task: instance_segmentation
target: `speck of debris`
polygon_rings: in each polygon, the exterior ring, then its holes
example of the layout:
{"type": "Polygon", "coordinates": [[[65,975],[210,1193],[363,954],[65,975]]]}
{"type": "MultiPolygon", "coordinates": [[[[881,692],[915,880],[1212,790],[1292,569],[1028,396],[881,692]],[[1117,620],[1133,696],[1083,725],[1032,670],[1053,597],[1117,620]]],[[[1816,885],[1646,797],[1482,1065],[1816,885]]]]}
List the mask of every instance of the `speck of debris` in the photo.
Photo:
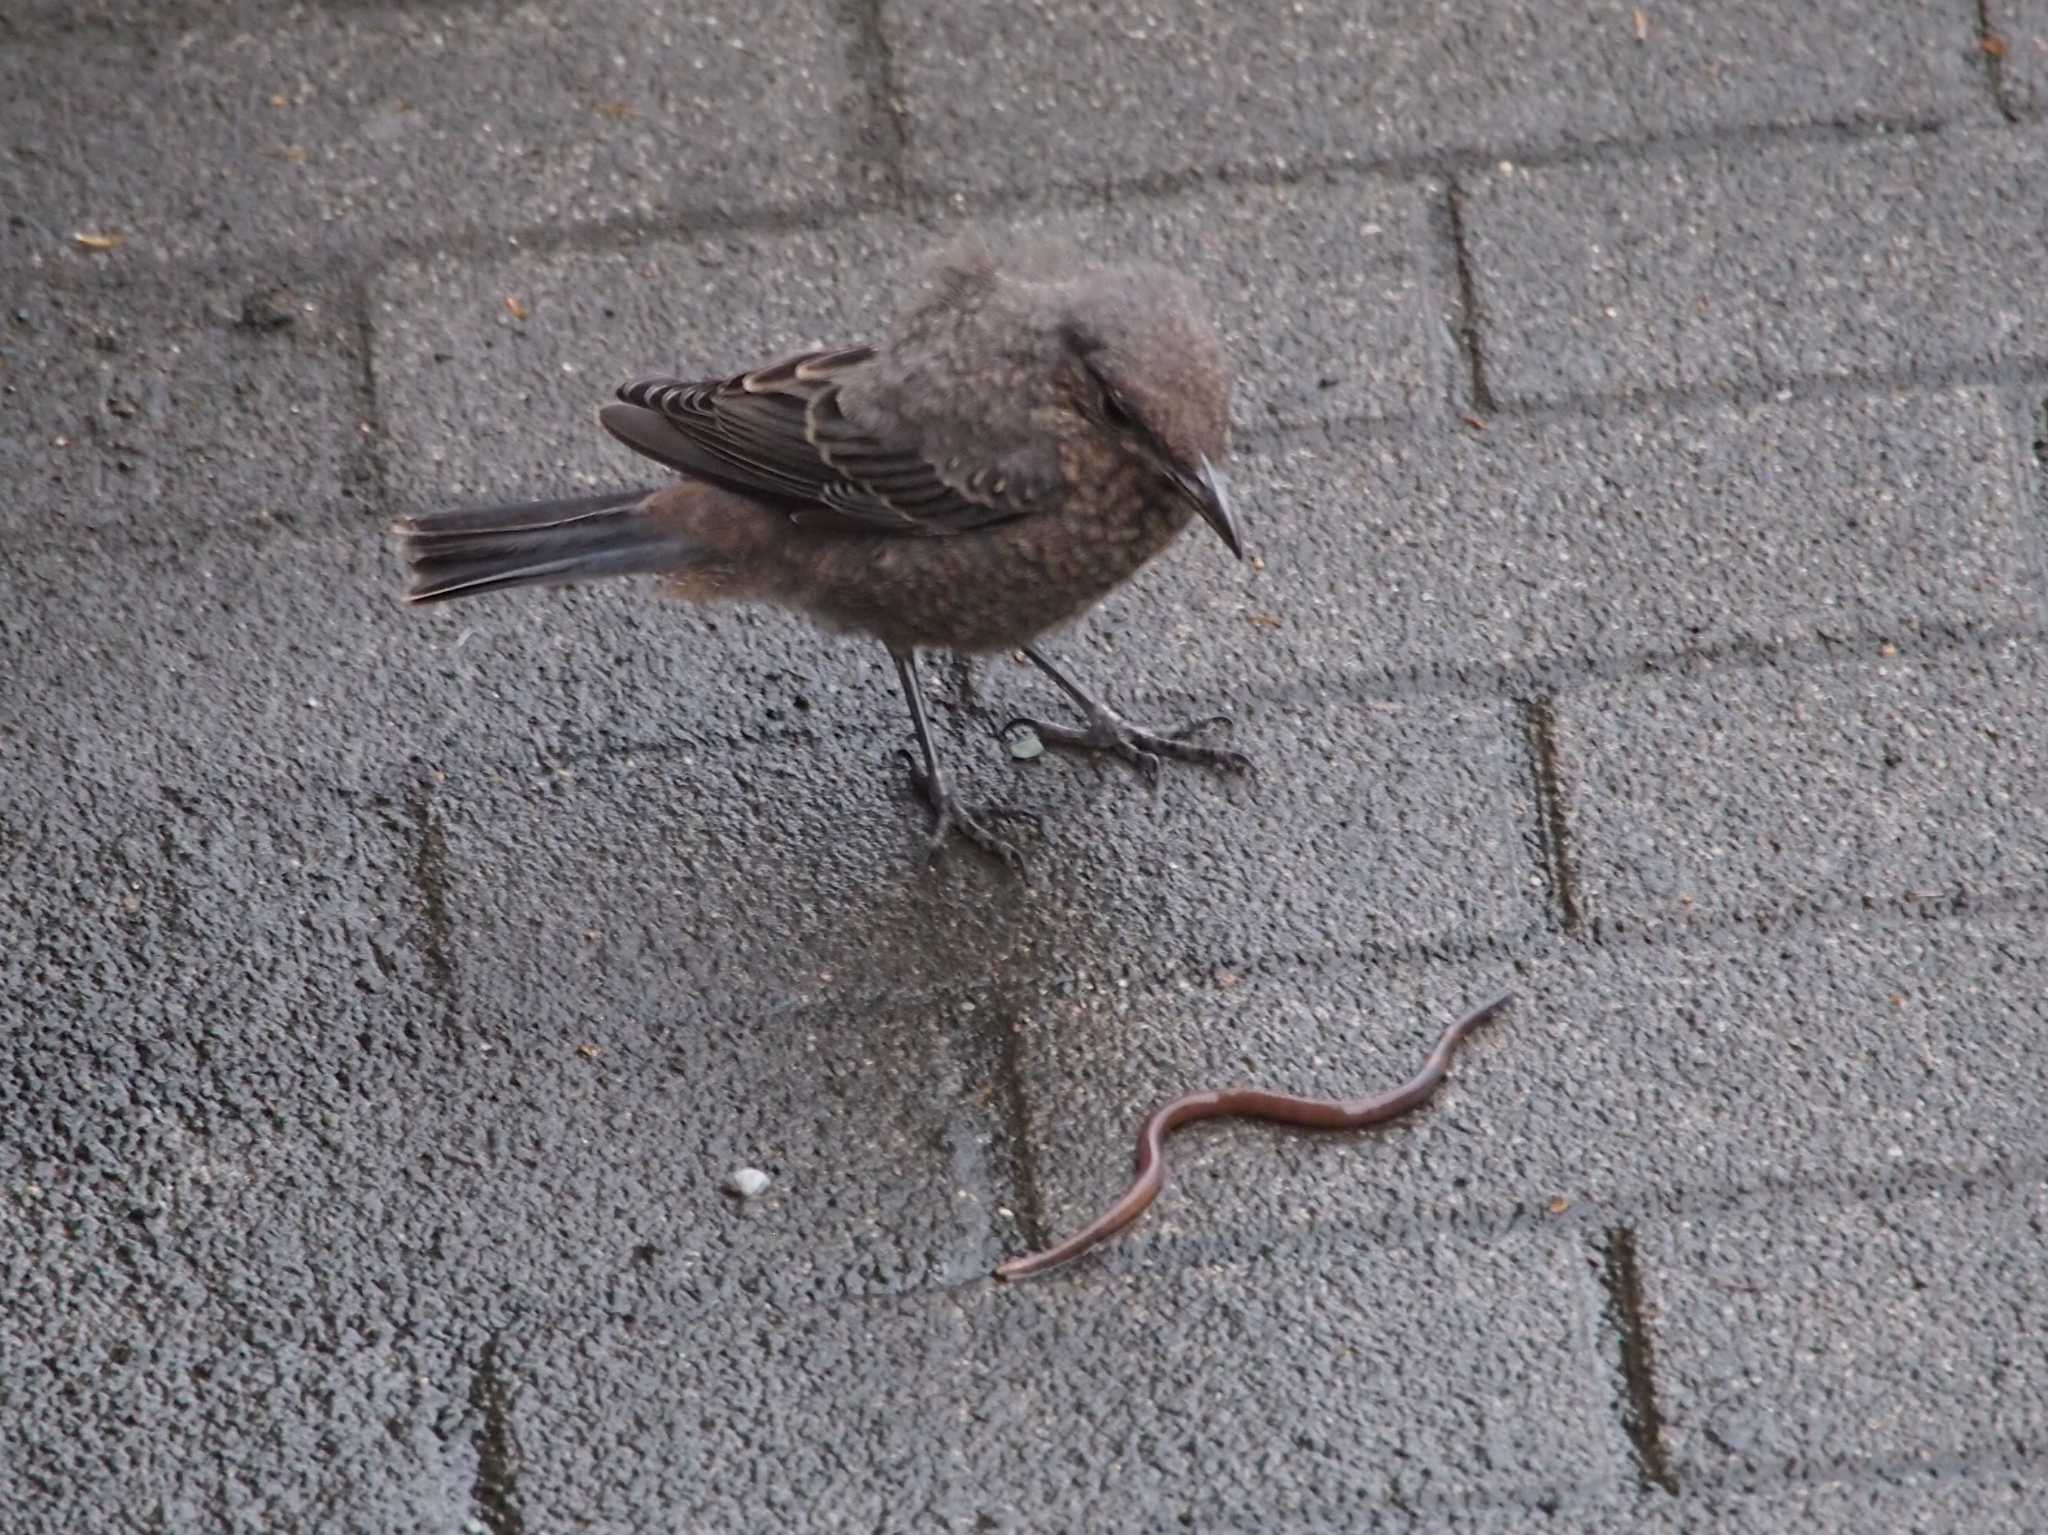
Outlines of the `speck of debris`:
{"type": "Polygon", "coordinates": [[[253,291],[243,298],[237,324],[240,328],[260,332],[281,330],[294,325],[297,320],[290,293],[282,287],[253,291]]]}
{"type": "Polygon", "coordinates": [[[743,1167],[734,1170],[727,1178],[725,1185],[727,1191],[742,1199],[750,1199],[760,1194],[768,1188],[771,1182],[770,1174],[757,1168],[743,1167]]]}

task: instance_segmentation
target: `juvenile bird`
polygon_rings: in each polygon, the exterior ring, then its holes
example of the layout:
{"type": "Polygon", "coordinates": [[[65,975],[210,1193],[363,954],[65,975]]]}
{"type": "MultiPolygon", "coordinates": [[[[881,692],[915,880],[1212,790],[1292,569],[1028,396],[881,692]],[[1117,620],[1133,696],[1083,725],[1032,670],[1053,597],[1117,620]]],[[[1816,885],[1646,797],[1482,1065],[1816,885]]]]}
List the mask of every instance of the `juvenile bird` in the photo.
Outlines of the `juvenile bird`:
{"type": "Polygon", "coordinates": [[[1132,725],[1056,668],[1033,642],[1103,599],[1199,514],[1239,559],[1243,551],[1218,463],[1227,443],[1228,379],[1222,349],[1193,283],[1167,269],[1092,265],[1052,245],[995,251],[971,239],[941,249],[878,344],[804,353],[747,373],[716,380],[649,379],[623,386],[598,419],[621,442],[683,476],[660,488],[418,516],[398,524],[413,603],[612,575],[661,574],[674,594],[693,601],[770,601],[806,614],[827,629],[870,635],[885,644],[900,676],[921,760],[910,776],[931,809],[931,848],[954,832],[1015,864],[1016,849],[989,824],[1019,812],[961,804],[938,758],[926,716],[915,656],[926,647],[972,653],[1021,649],[1085,714],[1082,729],[1025,720],[1048,746],[1111,751],[1153,776],[1163,755],[1241,771],[1249,759],[1187,738],[1221,717],[1160,734],[1132,725]]]}

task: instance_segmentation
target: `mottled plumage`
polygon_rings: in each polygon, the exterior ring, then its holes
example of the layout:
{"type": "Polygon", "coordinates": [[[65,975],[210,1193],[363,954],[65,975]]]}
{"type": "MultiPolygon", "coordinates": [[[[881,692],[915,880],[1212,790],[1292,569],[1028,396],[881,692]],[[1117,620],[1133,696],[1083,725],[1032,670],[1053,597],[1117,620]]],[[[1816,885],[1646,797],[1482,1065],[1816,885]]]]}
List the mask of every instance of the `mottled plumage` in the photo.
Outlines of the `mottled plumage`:
{"type": "Polygon", "coordinates": [[[1241,756],[1136,729],[1081,691],[1032,647],[1038,636],[1087,610],[1157,553],[1197,514],[1207,519],[1235,554],[1242,551],[1217,469],[1227,441],[1227,374],[1221,349],[1193,284],[1161,268],[1090,266],[1062,247],[1036,246],[1003,253],[965,241],[942,250],[880,342],[800,355],[717,380],[648,379],[625,386],[599,416],[614,437],[683,477],[662,489],[429,515],[399,525],[415,603],[516,586],[655,572],[686,600],[768,600],[807,614],[828,628],[873,635],[897,658],[924,761],[912,774],[935,810],[934,845],[952,828],[1007,858],[1015,851],[953,799],[931,743],[916,682],[915,651],[930,647],[976,652],[1021,648],[1087,711],[1086,730],[1036,725],[1049,744],[1113,750],[1151,772],[1161,753],[1240,768],[1241,756]]]}

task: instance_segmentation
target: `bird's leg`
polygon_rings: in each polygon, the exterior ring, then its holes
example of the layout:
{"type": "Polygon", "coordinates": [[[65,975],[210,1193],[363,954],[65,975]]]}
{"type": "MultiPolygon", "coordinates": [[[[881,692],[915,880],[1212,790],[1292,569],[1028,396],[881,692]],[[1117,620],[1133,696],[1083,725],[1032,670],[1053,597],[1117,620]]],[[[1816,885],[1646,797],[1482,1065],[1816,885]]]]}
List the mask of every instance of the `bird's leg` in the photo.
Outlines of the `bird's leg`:
{"type": "Polygon", "coordinates": [[[927,845],[934,856],[944,845],[949,832],[957,831],[972,843],[1021,872],[1023,868],[1022,856],[1012,842],[995,834],[984,822],[991,820],[1039,821],[1035,813],[999,806],[971,810],[959,802],[939,761],[927,720],[914,651],[891,651],[908,704],[923,765],[910,764],[912,783],[932,808],[933,816],[927,845]]]}
{"type": "Polygon", "coordinates": [[[1134,725],[1080,687],[1034,647],[1025,646],[1022,653],[1057,684],[1087,714],[1088,728],[1079,730],[1019,717],[1002,727],[1005,735],[1017,725],[1028,725],[1047,746],[1112,751],[1150,779],[1156,779],[1162,756],[1190,761],[1232,772],[1249,771],[1252,760],[1238,751],[1196,744],[1187,738],[1212,726],[1230,726],[1230,716],[1218,715],[1200,719],[1162,735],[1134,725]]]}

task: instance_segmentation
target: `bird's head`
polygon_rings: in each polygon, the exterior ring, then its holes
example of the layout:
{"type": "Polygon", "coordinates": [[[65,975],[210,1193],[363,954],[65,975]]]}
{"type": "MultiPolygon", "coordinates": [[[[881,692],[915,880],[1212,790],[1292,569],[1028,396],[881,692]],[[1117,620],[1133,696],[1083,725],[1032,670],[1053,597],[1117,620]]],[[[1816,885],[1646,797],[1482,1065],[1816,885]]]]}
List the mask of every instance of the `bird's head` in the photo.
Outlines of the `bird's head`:
{"type": "Polygon", "coordinates": [[[1095,429],[1109,436],[1119,448],[1150,467],[1215,530],[1233,554],[1244,555],[1221,465],[1228,441],[1228,372],[1224,354],[1197,288],[1179,274],[1161,269],[1134,267],[1096,272],[1078,286],[1061,333],[1072,360],[1066,370],[1068,405],[1095,429]]]}

